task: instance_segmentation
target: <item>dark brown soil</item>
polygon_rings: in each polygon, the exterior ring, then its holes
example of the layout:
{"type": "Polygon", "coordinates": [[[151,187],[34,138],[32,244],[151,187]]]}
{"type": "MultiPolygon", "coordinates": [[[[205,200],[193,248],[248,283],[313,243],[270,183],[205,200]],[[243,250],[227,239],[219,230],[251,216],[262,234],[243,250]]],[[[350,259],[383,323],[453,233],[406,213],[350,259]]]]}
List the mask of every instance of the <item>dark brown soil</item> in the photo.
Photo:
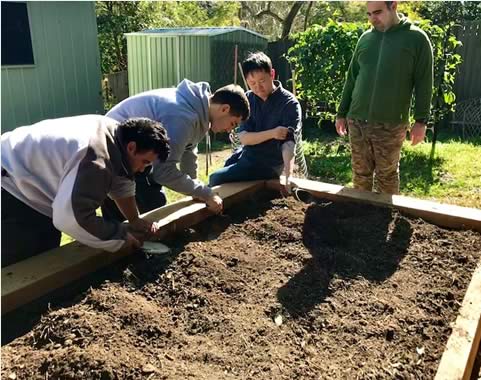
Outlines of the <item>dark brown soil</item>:
{"type": "Polygon", "coordinates": [[[223,216],[211,219],[196,230],[189,230],[170,242],[172,254],[147,260],[140,259],[66,307],[59,307],[46,313],[31,332],[2,347],[2,379],[15,374],[17,379],[317,379],[433,378],[472,273],[479,260],[481,249],[481,235],[470,231],[451,231],[434,226],[418,219],[410,219],[395,211],[353,204],[324,204],[307,206],[291,199],[261,200],[250,199],[223,216]]]}

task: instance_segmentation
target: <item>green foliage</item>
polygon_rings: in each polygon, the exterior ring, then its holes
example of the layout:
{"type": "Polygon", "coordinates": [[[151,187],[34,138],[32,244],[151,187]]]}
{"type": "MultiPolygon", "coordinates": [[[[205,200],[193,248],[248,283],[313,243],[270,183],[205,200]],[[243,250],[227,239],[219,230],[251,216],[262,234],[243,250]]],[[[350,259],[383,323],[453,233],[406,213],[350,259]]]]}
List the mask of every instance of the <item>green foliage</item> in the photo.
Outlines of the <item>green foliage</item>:
{"type": "Polygon", "coordinates": [[[362,22],[366,21],[366,6],[365,2],[357,1],[322,1],[320,2],[316,2],[312,12],[312,16],[311,18],[312,24],[325,25],[330,19],[341,22],[362,22]]]}
{"type": "Polygon", "coordinates": [[[330,118],[334,115],[342,93],[345,77],[354,49],[359,38],[366,28],[368,24],[339,22],[329,20],[325,26],[315,25],[305,31],[294,36],[295,44],[288,52],[288,59],[295,68],[297,95],[308,103],[313,113],[322,118],[330,118]]]}
{"type": "Polygon", "coordinates": [[[430,20],[424,20],[419,23],[419,27],[427,34],[433,47],[434,69],[434,85],[432,106],[431,113],[431,120],[433,124],[437,124],[446,117],[448,113],[454,111],[456,97],[454,91],[454,84],[456,75],[458,68],[462,61],[461,56],[455,52],[457,47],[462,43],[454,36],[453,22],[442,26],[434,25],[430,20]]]}
{"type": "Polygon", "coordinates": [[[101,68],[103,73],[108,73],[125,70],[127,66],[127,51],[124,33],[140,31],[153,23],[155,3],[137,1],[133,2],[129,1],[122,2],[100,1],[96,1],[96,7],[98,36],[101,59],[101,68]]]}
{"type": "MultiPolygon", "coordinates": [[[[299,97],[307,102],[311,110],[310,114],[323,119],[333,119],[341,98],[346,73],[359,36],[369,27],[366,23],[341,23],[330,20],[325,26],[315,25],[294,37],[295,43],[288,53],[288,59],[295,68],[296,82],[299,97]]],[[[433,46],[435,79],[432,114],[432,121],[437,124],[455,105],[455,96],[453,90],[454,82],[458,66],[461,62],[461,56],[455,53],[455,49],[460,43],[456,38],[453,32],[452,24],[441,26],[434,25],[428,20],[423,20],[418,25],[428,34],[433,46]]]]}
{"type": "Polygon", "coordinates": [[[127,48],[124,33],[138,32],[149,28],[174,27],[225,26],[239,25],[239,20],[237,16],[239,4],[235,2],[215,2],[205,1],[201,2],[187,1],[96,1],[96,8],[99,44],[101,55],[101,69],[104,74],[127,69],[127,48]]]}
{"type": "Polygon", "coordinates": [[[431,20],[436,25],[445,25],[453,22],[458,23],[465,21],[481,20],[481,1],[421,1],[418,6],[418,12],[422,18],[431,20]]]}

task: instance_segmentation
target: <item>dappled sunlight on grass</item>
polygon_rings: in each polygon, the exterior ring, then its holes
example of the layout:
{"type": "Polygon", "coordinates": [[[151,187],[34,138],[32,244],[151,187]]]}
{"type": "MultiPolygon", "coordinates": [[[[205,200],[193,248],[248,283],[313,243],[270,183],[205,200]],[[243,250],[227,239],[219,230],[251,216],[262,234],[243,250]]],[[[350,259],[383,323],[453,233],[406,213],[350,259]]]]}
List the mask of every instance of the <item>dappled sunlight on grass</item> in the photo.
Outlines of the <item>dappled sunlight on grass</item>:
{"type": "Polygon", "coordinates": [[[312,142],[304,142],[304,150],[310,178],[324,182],[348,185],[352,185],[351,159],[349,145],[341,140],[337,140],[324,144],[318,141],[312,142]]]}
{"type": "MultiPolygon", "coordinates": [[[[481,208],[481,138],[463,142],[445,132],[440,137],[436,145],[434,157],[430,160],[431,143],[424,143],[413,147],[409,142],[405,142],[401,154],[400,170],[401,186],[401,194],[421,198],[470,207],[481,208]]],[[[308,138],[304,142],[305,153],[310,177],[316,180],[348,186],[352,186],[351,161],[350,148],[346,139],[337,137],[331,132],[311,131],[305,134],[308,138]]]]}
{"type": "Polygon", "coordinates": [[[419,195],[424,195],[429,194],[431,187],[440,183],[443,171],[442,166],[443,168],[444,159],[440,157],[436,157],[432,160],[429,159],[429,153],[419,149],[415,150],[405,146],[401,152],[400,171],[400,189],[402,194],[409,193],[419,195]]]}
{"type": "Polygon", "coordinates": [[[451,140],[444,142],[437,142],[434,159],[432,164],[429,159],[432,144],[423,144],[417,147],[413,147],[406,143],[403,148],[401,164],[401,192],[414,196],[439,200],[445,202],[471,207],[481,208],[481,146],[470,142],[463,142],[451,140]]]}

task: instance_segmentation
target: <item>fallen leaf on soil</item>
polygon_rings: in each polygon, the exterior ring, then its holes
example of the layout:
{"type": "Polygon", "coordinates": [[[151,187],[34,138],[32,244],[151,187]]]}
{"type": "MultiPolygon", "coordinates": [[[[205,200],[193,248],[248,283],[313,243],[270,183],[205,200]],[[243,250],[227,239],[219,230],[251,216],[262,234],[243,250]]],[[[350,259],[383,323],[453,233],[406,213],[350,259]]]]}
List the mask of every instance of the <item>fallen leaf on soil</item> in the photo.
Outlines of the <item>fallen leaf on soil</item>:
{"type": "Polygon", "coordinates": [[[147,364],[142,368],[142,372],[145,374],[153,373],[154,372],[158,372],[158,369],[154,366],[151,364],[147,364]]]}
{"type": "Polygon", "coordinates": [[[277,326],[281,326],[283,322],[283,318],[282,315],[277,315],[274,319],[274,321],[277,326]]]}

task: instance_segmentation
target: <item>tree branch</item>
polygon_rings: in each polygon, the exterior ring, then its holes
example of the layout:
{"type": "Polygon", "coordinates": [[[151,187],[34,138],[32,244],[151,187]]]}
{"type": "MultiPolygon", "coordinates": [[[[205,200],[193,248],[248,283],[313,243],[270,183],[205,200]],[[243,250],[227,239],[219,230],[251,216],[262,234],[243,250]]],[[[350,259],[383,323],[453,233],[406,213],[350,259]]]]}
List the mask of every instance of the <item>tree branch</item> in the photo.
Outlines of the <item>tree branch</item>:
{"type": "Polygon", "coordinates": [[[308,7],[306,11],[304,23],[304,32],[307,28],[309,15],[314,2],[312,1],[310,1],[308,5],[308,7]]]}
{"type": "Polygon", "coordinates": [[[270,16],[274,18],[281,23],[285,21],[279,16],[273,12],[268,9],[264,9],[256,14],[254,17],[259,19],[263,17],[264,16],[270,16]]]}
{"type": "Polygon", "coordinates": [[[297,14],[304,3],[303,1],[296,1],[290,10],[287,16],[283,22],[283,28],[281,36],[281,39],[285,39],[289,36],[292,25],[297,14]]]}

